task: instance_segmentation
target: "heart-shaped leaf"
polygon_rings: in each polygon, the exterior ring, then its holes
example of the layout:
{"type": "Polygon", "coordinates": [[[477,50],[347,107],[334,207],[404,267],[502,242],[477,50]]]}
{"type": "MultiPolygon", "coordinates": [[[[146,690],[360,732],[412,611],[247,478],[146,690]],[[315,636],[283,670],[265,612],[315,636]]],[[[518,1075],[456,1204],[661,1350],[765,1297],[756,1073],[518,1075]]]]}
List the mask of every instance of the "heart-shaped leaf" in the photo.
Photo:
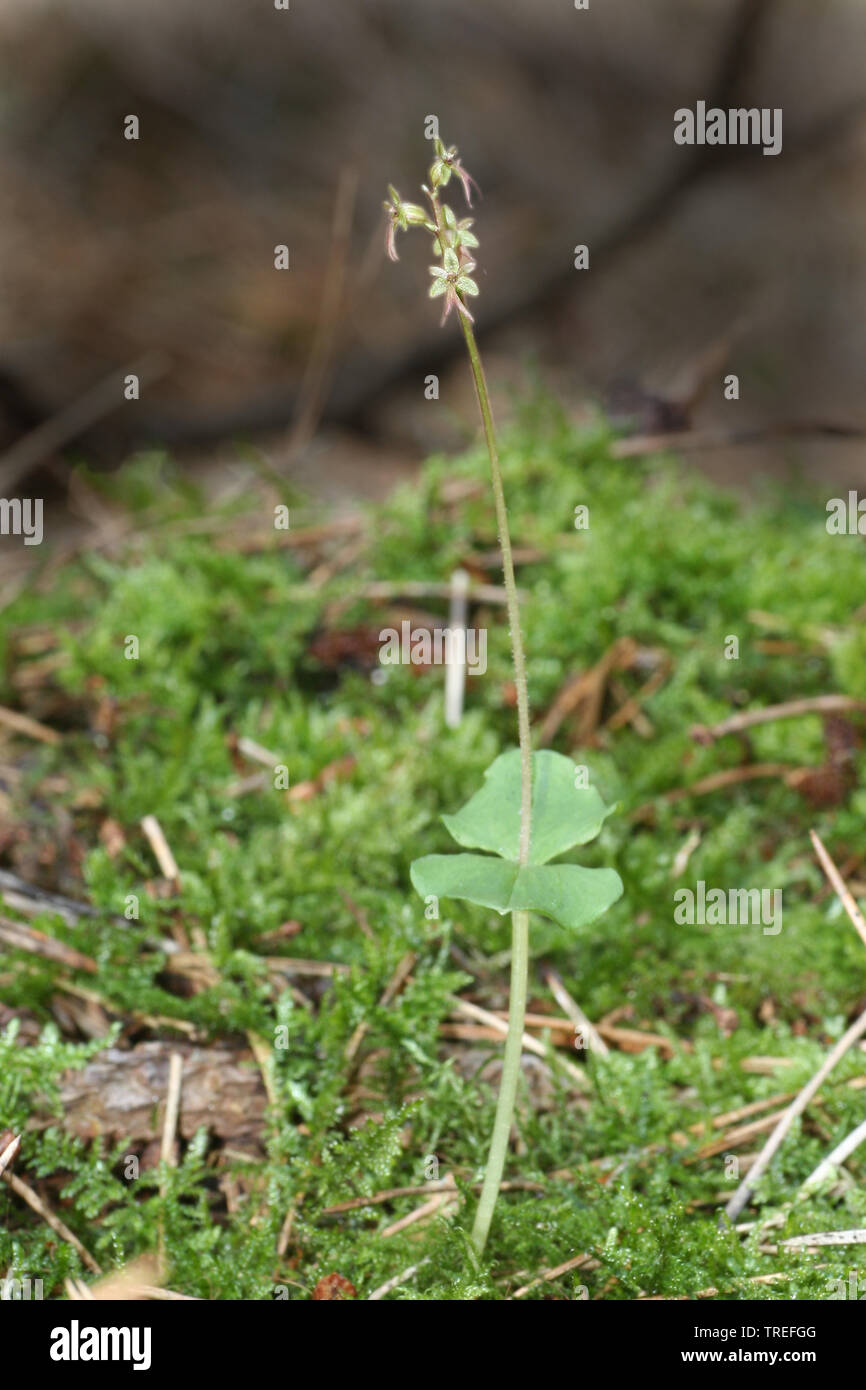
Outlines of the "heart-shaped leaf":
{"type": "Polygon", "coordinates": [[[421,897],[433,895],[437,897],[460,898],[495,910],[500,913],[507,913],[518,870],[517,866],[499,858],[474,854],[455,854],[451,855],[428,855],[411,863],[410,874],[412,884],[421,897]]]}
{"type": "MultiPolygon", "coordinates": [[[[566,757],[548,749],[532,754],[532,794],[530,864],[541,865],[576,845],[584,844],[596,836],[610,810],[593,787],[575,787],[575,765],[566,757]]],[[[498,756],[486,771],[484,784],[457,814],[443,816],[443,821],[456,841],[464,847],[486,850],[514,863],[519,859],[521,766],[519,749],[515,749],[498,756]]]]}
{"type": "Polygon", "coordinates": [[[427,855],[412,864],[410,873],[413,886],[422,897],[434,896],[460,898],[495,910],[501,914],[516,910],[532,910],[540,912],[566,927],[577,928],[594,920],[622,895],[623,886],[617,873],[610,868],[591,869],[576,865],[536,866],[521,867],[506,860],[476,854],[427,855]]]}
{"type": "Polygon", "coordinates": [[[576,865],[546,865],[542,866],[528,866],[519,870],[512,894],[511,908],[535,910],[570,928],[581,927],[595,920],[623,895],[623,884],[615,870],[608,868],[588,868],[576,865]]]}

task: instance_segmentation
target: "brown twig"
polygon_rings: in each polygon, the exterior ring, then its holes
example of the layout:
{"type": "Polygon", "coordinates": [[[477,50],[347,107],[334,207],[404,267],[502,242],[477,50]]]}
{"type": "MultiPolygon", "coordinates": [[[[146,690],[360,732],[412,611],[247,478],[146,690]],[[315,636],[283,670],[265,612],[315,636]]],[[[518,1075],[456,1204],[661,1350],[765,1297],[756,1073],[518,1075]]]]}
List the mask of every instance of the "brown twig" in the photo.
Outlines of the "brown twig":
{"type": "Polygon", "coordinates": [[[275,1084],[272,1064],[273,1058],[272,1051],[267,1042],[251,1029],[246,1029],[246,1036],[260,1072],[269,1104],[275,1111],[278,1106],[279,1097],[275,1084]]]}
{"type": "Polygon", "coordinates": [[[61,742],[61,735],[49,727],[19,712],[0,706],[0,723],[15,732],[23,735],[55,746],[61,742]]]}
{"type": "MultiPolygon", "coordinates": [[[[671,802],[687,797],[704,795],[752,780],[787,778],[803,770],[793,764],[768,763],[743,764],[734,768],[711,774],[689,786],[676,788],[662,794],[660,800],[671,802]]],[[[644,820],[655,812],[655,802],[650,801],[636,808],[630,814],[631,820],[644,820]]]]}
{"type": "MultiPolygon", "coordinates": [[[[720,1289],[714,1286],[708,1287],[688,1294],[674,1295],[638,1295],[639,1301],[681,1301],[702,1298],[711,1298],[730,1293],[736,1292],[737,1286],[720,1289]]],[[[750,1285],[764,1285],[790,1281],[794,1276],[786,1273],[777,1272],[769,1274],[749,1277],[745,1282],[750,1285]]]]}
{"type": "MultiPolygon", "coordinates": [[[[484,1024],[495,1031],[500,1036],[507,1036],[508,1024],[506,1019],[466,1000],[455,997],[453,1001],[455,1012],[462,1016],[484,1024]]],[[[580,1090],[585,1091],[589,1089],[589,1083],[585,1075],[576,1065],[564,1059],[560,1059],[560,1064],[572,1079],[580,1090]]],[[[523,1050],[541,1057],[546,1057],[546,1048],[538,1041],[525,1031],[522,1040],[523,1050]]]]}
{"type": "Polygon", "coordinates": [[[632,638],[618,638],[593,667],[568,679],[556,696],[540,725],[538,733],[538,746],[545,747],[552,741],[564,721],[584,705],[576,742],[583,743],[594,730],[598,723],[606,685],[610,673],[615,669],[627,669],[633,662],[637,647],[632,638]]]}
{"type": "Polygon", "coordinates": [[[543,1282],[551,1282],[574,1269],[587,1268],[597,1268],[600,1262],[589,1254],[584,1252],[551,1269],[544,1271],[537,1277],[514,1292],[511,1296],[514,1299],[520,1298],[543,1282]]]}
{"type": "Polygon", "coordinates": [[[370,940],[376,942],[376,936],[370,924],[367,914],[346,891],[338,888],[338,893],[340,897],[363,933],[370,940]]]}
{"type": "Polygon", "coordinates": [[[797,1236],[785,1239],[780,1244],[781,1248],[792,1249],[808,1249],[834,1245],[857,1245],[866,1244],[866,1228],[854,1228],[849,1230],[824,1232],[797,1236]]]}
{"type": "MultiPolygon", "coordinates": [[[[319,1217],[331,1217],[370,1206],[383,1205],[402,1197],[426,1195],[433,1193],[446,1193],[451,1191],[451,1177],[439,1180],[431,1180],[422,1184],[410,1185],[388,1189],[369,1196],[363,1196],[349,1199],[324,1209],[319,1213],[319,1217]]],[[[503,1182],[501,1191],[522,1191],[543,1192],[546,1185],[538,1180],[507,1180],[503,1182]]],[[[564,1172],[551,1174],[550,1179],[568,1180],[571,1175],[564,1172]]],[[[478,1191],[481,1187],[481,1182],[471,1184],[472,1190],[478,1191]]]]}
{"type": "Polygon", "coordinates": [[[454,1178],[449,1176],[445,1181],[446,1186],[417,1208],[387,1226],[380,1234],[383,1239],[400,1233],[411,1226],[438,1214],[458,1200],[454,1178]]]}
{"type": "Polygon", "coordinates": [[[642,713],[642,707],[650,696],[665,683],[670,672],[670,664],[665,661],[658,668],[632,697],[630,697],[606,722],[605,727],[613,732],[625,724],[636,720],[642,713]]]}
{"type": "Polygon", "coordinates": [[[97,974],[99,968],[97,962],[55,938],[33,928],[0,916],[0,940],[13,948],[46,958],[74,970],[83,970],[93,974],[97,974]]]}
{"type": "Polygon", "coordinates": [[[829,694],[821,696],[803,698],[757,709],[742,711],[713,726],[696,725],[691,730],[691,737],[700,743],[709,744],[720,738],[764,723],[816,713],[823,714],[866,710],[866,702],[839,694],[829,694]]]}

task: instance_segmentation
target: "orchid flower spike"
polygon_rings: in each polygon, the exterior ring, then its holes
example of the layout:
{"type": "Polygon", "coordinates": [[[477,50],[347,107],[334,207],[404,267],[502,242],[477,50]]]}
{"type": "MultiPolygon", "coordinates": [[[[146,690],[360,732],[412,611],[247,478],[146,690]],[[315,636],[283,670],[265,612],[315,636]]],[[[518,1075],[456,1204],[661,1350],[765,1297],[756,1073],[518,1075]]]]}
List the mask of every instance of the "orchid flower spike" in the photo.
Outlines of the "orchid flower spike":
{"type": "Polygon", "coordinates": [[[397,260],[396,231],[422,225],[431,235],[434,255],[441,263],[430,268],[433,279],[429,292],[431,298],[444,297],[443,325],[453,308],[470,323],[474,321],[465,303],[466,298],[478,295],[479,289],[472,276],[476,264],[473,253],[480,243],[472,231],[473,221],[469,218],[458,219],[451,207],[441,201],[441,193],[453,176],[461,183],[467,203],[471,205],[471,189],[477,186],[460,161],[456,147],[446,147],[438,137],[435,143],[435,157],[429,171],[430,186],[421,185],[430,206],[429,214],[422,206],[405,202],[393,187],[389,186],[389,199],[384,205],[387,216],[386,235],[386,250],[390,260],[397,260]]]}

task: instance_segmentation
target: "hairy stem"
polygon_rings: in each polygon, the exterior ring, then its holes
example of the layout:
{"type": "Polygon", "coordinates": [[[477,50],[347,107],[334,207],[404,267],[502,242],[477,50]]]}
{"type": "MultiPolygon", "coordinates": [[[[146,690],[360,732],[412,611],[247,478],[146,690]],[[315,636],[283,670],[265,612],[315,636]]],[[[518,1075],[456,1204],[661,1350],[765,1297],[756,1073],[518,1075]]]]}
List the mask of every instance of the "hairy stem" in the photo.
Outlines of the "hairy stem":
{"type": "MultiPolygon", "coordinates": [[[[527,679],[507,512],[488,390],[471,322],[462,312],[460,318],[466,340],[490,461],[492,483],[502,558],[517,696],[519,741],[521,760],[521,797],[519,859],[520,866],[528,863],[530,846],[532,769],[527,679]]],[[[472,1242],[479,1256],[485,1247],[504,1169],[519,1077],[526,1005],[529,951],[529,916],[527,911],[514,911],[512,915],[512,950],[508,1029],[495,1121],[483,1184],[472,1233],[472,1242]]]]}
{"type": "Polygon", "coordinates": [[[502,1178],[508,1146],[519,1077],[527,993],[529,946],[529,915],[527,911],[514,911],[512,915],[512,948],[509,1008],[509,1024],[504,1053],[503,1067],[494,1125],[482,1189],[472,1231],[472,1244],[479,1255],[484,1251],[502,1178]]]}
{"type": "Polygon", "coordinates": [[[521,757],[521,806],[519,863],[526,866],[529,857],[531,818],[531,747],[526,669],[507,512],[489,396],[482,365],[471,323],[462,313],[460,318],[468,349],[490,461],[493,492],[503,565],[507,613],[510,629],[518,711],[518,734],[521,757]]]}

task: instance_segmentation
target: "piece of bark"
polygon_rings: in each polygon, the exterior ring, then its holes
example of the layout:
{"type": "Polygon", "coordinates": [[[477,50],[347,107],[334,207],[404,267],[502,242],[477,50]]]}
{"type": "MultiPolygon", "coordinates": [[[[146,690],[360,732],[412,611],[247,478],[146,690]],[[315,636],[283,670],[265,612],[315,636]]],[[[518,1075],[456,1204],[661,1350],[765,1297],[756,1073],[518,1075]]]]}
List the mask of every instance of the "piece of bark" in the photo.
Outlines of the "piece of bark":
{"type": "Polygon", "coordinates": [[[201,1126],[222,1139],[255,1140],[262,1134],[267,1101],[260,1073],[248,1050],[219,1047],[202,1048],[175,1042],[149,1041],[128,1050],[110,1048],[98,1054],[82,1069],[66,1073],[61,1090],[63,1113],[58,1123],[68,1132],[85,1139],[106,1136],[112,1140],[151,1141],[161,1133],[171,1052],[180,1052],[184,1057],[178,1130],[185,1139],[190,1139],[201,1126]]]}

